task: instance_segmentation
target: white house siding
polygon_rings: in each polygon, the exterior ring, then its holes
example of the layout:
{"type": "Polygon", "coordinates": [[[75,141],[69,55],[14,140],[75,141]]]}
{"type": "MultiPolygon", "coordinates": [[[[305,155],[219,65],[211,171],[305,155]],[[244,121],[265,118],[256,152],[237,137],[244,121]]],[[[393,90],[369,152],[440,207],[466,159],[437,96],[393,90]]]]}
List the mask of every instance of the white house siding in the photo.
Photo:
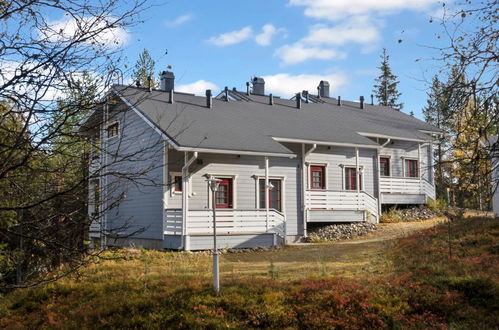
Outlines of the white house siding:
{"type": "MultiPolygon", "coordinates": [[[[418,142],[400,141],[394,140],[385,147],[380,150],[380,157],[386,156],[390,156],[390,175],[394,177],[404,177],[403,166],[404,158],[418,159],[418,142]]],[[[431,182],[431,176],[432,170],[430,162],[428,161],[428,157],[431,152],[430,144],[426,143],[427,144],[421,144],[421,173],[423,178],[431,182]]]]}
{"type": "Polygon", "coordinates": [[[108,122],[111,123],[118,119],[120,132],[119,136],[111,139],[103,139],[103,143],[107,144],[108,155],[106,163],[111,165],[103,169],[109,173],[104,179],[104,184],[100,187],[107,190],[107,197],[103,197],[107,200],[108,206],[115,202],[122,196],[122,200],[113,208],[108,211],[105,216],[108,230],[124,227],[123,229],[115,230],[113,234],[126,235],[139,231],[131,237],[118,240],[108,239],[108,245],[128,245],[132,243],[137,246],[142,246],[161,249],[163,236],[163,213],[162,209],[163,175],[163,142],[161,136],[155,131],[131,109],[123,111],[114,111],[108,122]]]}
{"type": "MultiPolygon", "coordinates": [[[[206,180],[208,175],[234,177],[233,185],[234,209],[253,209],[258,208],[257,201],[258,186],[256,177],[265,177],[264,156],[227,155],[219,154],[200,153],[196,162],[190,166],[189,170],[191,183],[189,193],[189,210],[210,208],[208,186],[206,180]]],[[[298,159],[275,157],[269,157],[269,178],[283,178],[283,212],[286,216],[288,235],[299,235],[303,233],[301,214],[301,181],[298,159]]],[[[170,165],[177,159],[183,159],[183,153],[170,150],[169,172],[180,172],[181,166],[170,165]]],[[[167,204],[167,208],[181,208],[181,194],[171,194],[167,204]]]]}
{"type": "MultiPolygon", "coordinates": [[[[306,157],[306,164],[311,165],[318,164],[322,164],[326,165],[326,170],[327,174],[326,181],[326,190],[344,190],[344,172],[343,168],[351,166],[355,167],[356,163],[356,157],[355,148],[351,147],[334,147],[318,146],[311,154],[306,157]]],[[[363,190],[376,197],[377,187],[376,179],[374,170],[377,169],[376,158],[376,151],[373,149],[359,149],[359,166],[363,168],[363,190]]],[[[307,183],[309,179],[309,175],[307,175],[307,183]]]]}
{"type": "MultiPolygon", "coordinates": [[[[315,164],[326,166],[326,189],[340,191],[344,190],[344,167],[356,166],[356,153],[353,147],[318,146],[311,154],[306,157],[306,163],[308,167],[315,164]]],[[[378,188],[376,172],[378,170],[376,150],[372,149],[363,149],[359,148],[359,166],[363,168],[363,190],[376,198],[378,193],[378,188]]],[[[364,213],[354,210],[350,211],[346,210],[326,211],[314,210],[310,210],[308,214],[308,222],[340,222],[365,221],[364,213]]],[[[307,175],[307,186],[310,177],[310,175],[307,175]]]]}

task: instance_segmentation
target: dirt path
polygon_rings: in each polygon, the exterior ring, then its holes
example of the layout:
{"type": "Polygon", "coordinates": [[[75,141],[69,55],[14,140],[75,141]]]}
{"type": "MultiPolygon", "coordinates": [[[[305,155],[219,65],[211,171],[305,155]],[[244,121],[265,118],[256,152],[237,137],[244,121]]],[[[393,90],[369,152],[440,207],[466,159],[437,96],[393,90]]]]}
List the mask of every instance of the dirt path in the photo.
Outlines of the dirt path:
{"type": "Polygon", "coordinates": [[[390,265],[384,256],[387,249],[394,244],[394,240],[420,230],[426,229],[445,221],[444,217],[430,220],[415,222],[388,224],[380,224],[378,230],[361,238],[330,243],[320,243],[296,244],[288,246],[282,250],[234,254],[226,254],[222,256],[221,269],[223,276],[236,278],[240,276],[271,277],[282,279],[299,279],[317,276],[332,276],[337,275],[357,277],[365,277],[390,271],[390,265]]]}

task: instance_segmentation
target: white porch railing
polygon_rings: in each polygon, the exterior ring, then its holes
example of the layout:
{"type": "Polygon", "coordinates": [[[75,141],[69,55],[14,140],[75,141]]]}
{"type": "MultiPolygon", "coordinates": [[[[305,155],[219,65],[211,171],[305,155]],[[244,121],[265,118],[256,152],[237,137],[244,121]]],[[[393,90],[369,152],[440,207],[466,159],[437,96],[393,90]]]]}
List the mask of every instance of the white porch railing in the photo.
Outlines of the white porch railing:
{"type": "MultiPolygon", "coordinates": [[[[269,209],[269,216],[267,222],[266,210],[258,209],[245,210],[239,209],[216,209],[216,218],[217,234],[252,233],[275,233],[283,237],[286,235],[286,222],[284,214],[274,209],[269,209]]],[[[211,208],[204,210],[189,210],[188,214],[186,234],[211,234],[213,231],[213,221],[211,208]]],[[[181,235],[183,222],[182,215],[182,209],[165,209],[166,217],[164,231],[165,234],[176,235],[181,235]]]]}
{"type": "Polygon", "coordinates": [[[349,191],[318,190],[317,190],[306,190],[306,206],[308,209],[329,210],[348,210],[367,211],[376,217],[378,216],[378,206],[377,199],[365,192],[349,191]]]}
{"type": "Polygon", "coordinates": [[[427,196],[432,199],[435,199],[435,187],[428,182],[427,180],[418,178],[394,177],[380,177],[380,187],[381,193],[387,193],[410,194],[423,194],[427,196]]]}

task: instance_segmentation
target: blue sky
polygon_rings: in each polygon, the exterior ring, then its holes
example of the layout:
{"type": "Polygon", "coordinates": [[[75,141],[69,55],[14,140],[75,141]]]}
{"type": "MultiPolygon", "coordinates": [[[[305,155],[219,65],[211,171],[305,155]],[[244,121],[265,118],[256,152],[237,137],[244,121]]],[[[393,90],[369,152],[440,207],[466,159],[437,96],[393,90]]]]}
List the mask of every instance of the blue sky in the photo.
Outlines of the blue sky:
{"type": "Polygon", "coordinates": [[[245,82],[253,76],[263,76],[266,81],[266,91],[283,96],[288,96],[305,89],[316,92],[316,87],[321,79],[329,80],[332,88],[331,96],[341,95],[343,99],[356,100],[362,95],[369,99],[378,69],[382,47],[387,48],[393,71],[400,79],[399,89],[405,112],[414,111],[417,117],[421,117],[421,110],[426,101],[426,83],[436,70],[436,63],[429,60],[415,61],[419,58],[428,59],[436,54],[427,46],[435,46],[438,41],[435,36],[440,30],[437,18],[441,16],[441,4],[434,0],[338,0],[210,1],[172,1],[147,11],[143,16],[145,22],[128,31],[125,53],[131,66],[145,47],[155,60],[157,73],[171,64],[176,76],[176,89],[201,94],[206,88],[219,89],[227,86],[245,90],[245,82]],[[434,23],[429,23],[430,17],[434,17],[434,23]]]}

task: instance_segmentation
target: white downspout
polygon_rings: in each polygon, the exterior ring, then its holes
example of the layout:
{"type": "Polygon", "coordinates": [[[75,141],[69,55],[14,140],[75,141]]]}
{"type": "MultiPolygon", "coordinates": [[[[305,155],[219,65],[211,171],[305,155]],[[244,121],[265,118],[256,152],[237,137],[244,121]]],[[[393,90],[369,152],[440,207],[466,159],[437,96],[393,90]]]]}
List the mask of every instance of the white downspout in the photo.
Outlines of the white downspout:
{"type": "Polygon", "coordinates": [[[182,227],[183,241],[181,249],[188,250],[189,247],[186,241],[187,239],[186,235],[188,234],[187,230],[188,210],[188,197],[189,193],[188,188],[189,187],[188,180],[189,176],[188,175],[188,170],[190,165],[196,160],[198,156],[198,152],[194,152],[192,158],[188,159],[188,152],[184,152],[184,165],[182,168],[182,218],[183,222],[182,227]]]}
{"type": "Polygon", "coordinates": [[[308,210],[306,201],[307,183],[307,179],[308,173],[306,165],[306,160],[307,156],[311,154],[317,147],[317,145],[313,144],[311,149],[306,152],[305,151],[305,144],[302,144],[302,199],[303,203],[302,207],[303,213],[303,236],[307,238],[307,230],[308,210]]]}
{"type": "Polygon", "coordinates": [[[268,228],[269,220],[269,161],[268,157],[264,157],[265,175],[265,199],[266,219],[266,232],[268,231],[269,227],[268,228]]]}

